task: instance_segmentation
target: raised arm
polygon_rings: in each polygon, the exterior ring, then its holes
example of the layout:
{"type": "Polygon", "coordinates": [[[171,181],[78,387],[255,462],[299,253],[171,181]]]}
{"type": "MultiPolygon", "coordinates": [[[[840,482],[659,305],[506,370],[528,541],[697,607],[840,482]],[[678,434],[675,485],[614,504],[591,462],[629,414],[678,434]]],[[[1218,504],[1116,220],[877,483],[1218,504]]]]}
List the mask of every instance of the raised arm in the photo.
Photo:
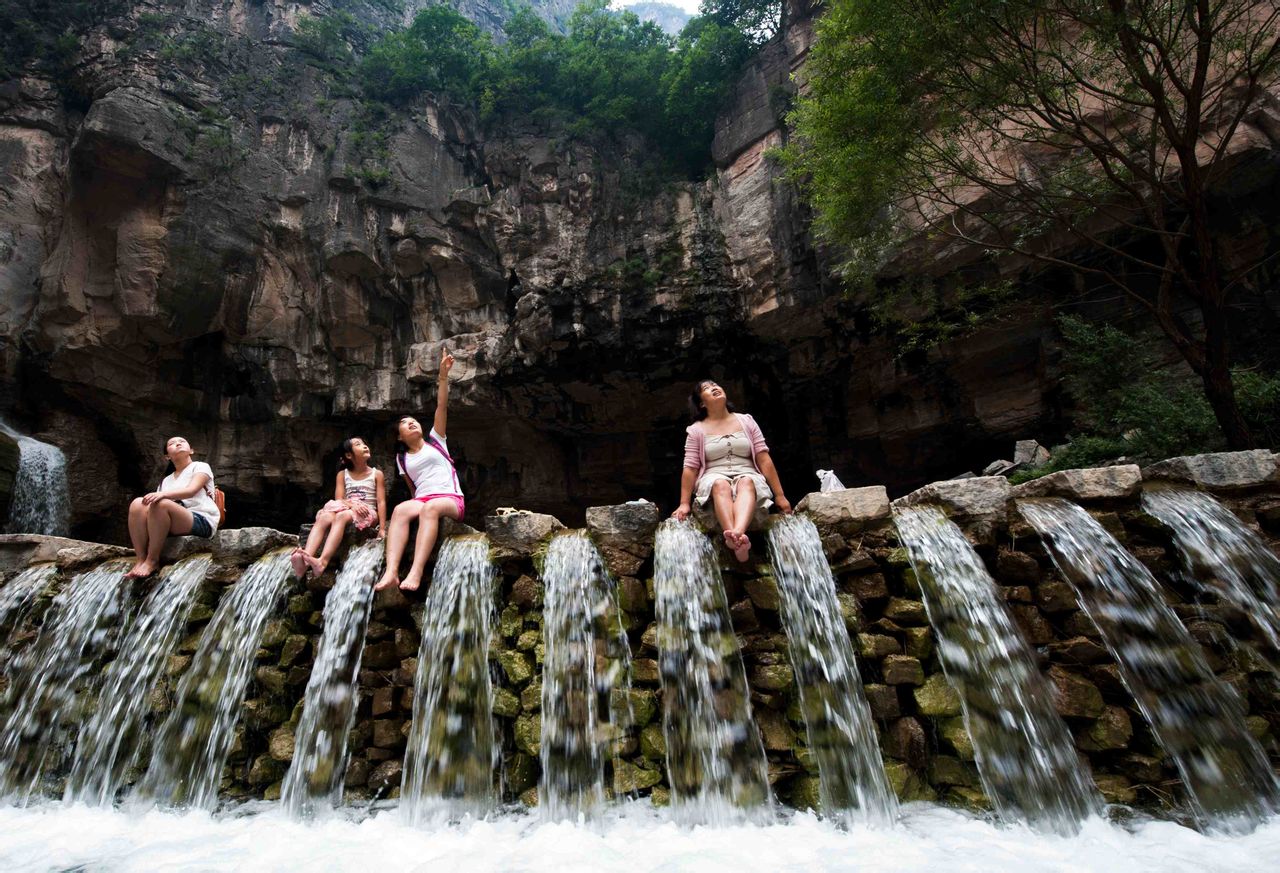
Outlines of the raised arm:
{"type": "Polygon", "coordinates": [[[454,359],[446,347],[442,347],[442,354],[438,378],[437,403],[434,417],[433,428],[440,437],[447,438],[447,409],[449,390],[448,381],[449,373],[454,363],[454,359]]]}

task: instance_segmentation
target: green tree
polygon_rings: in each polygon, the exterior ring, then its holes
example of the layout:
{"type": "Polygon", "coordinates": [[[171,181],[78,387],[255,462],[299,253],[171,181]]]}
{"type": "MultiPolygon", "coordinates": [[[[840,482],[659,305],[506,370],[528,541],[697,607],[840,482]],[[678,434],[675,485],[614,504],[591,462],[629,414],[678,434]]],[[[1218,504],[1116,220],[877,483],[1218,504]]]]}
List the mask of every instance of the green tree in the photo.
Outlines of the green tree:
{"type": "Polygon", "coordinates": [[[706,164],[710,156],[707,146],[713,140],[716,115],[725,102],[741,68],[752,50],[748,35],[736,27],[725,25],[706,17],[698,17],[689,22],[678,37],[676,56],[663,81],[665,96],[665,120],[671,149],[687,167],[695,170],[706,164]]]}
{"type": "Polygon", "coordinates": [[[784,0],[701,0],[700,15],[721,25],[739,30],[754,44],[760,44],[770,39],[785,28],[787,4],[784,0]]]}
{"type": "Polygon", "coordinates": [[[408,29],[389,33],[372,46],[359,65],[359,79],[366,91],[390,102],[404,103],[425,91],[445,92],[463,100],[477,100],[483,89],[483,82],[492,67],[495,48],[490,37],[452,7],[437,4],[419,12],[408,29]]]}
{"type": "Polygon", "coordinates": [[[994,258],[1011,255],[1097,277],[1144,307],[1195,373],[1229,446],[1242,449],[1255,441],[1236,401],[1226,316],[1236,297],[1250,289],[1258,263],[1227,254],[1225,230],[1233,217],[1216,210],[1213,196],[1242,158],[1242,125],[1278,77],[1277,6],[1270,0],[941,0],[831,0],[808,64],[809,87],[792,116],[798,132],[785,156],[816,207],[820,232],[847,251],[850,276],[876,277],[905,241],[931,235],[952,238],[994,258]],[[1198,308],[1197,324],[1181,316],[1182,299],[1198,308]],[[1101,257],[1071,258],[1072,250],[1087,250],[1101,257]]]}

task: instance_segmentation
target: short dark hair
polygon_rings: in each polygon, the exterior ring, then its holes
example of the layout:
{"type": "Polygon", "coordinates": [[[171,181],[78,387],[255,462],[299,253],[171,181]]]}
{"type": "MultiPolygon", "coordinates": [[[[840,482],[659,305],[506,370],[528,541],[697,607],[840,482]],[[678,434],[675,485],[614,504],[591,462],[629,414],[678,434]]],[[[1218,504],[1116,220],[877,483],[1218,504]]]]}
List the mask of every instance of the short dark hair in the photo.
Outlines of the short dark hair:
{"type": "MultiPolygon", "coordinates": [[[[701,392],[704,385],[715,380],[711,379],[701,379],[694,384],[689,397],[689,413],[692,421],[696,423],[706,417],[707,411],[701,400],[701,392]]],[[[727,402],[726,407],[729,412],[736,412],[735,407],[731,402],[727,402]]]]}

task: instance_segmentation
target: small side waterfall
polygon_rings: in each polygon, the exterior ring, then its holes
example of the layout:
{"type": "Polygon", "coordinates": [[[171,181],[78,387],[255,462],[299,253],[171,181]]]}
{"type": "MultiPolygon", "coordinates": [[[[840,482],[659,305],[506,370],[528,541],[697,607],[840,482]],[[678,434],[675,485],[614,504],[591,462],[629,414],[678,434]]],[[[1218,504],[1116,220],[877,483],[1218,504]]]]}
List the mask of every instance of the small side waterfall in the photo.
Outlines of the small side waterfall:
{"type": "Polygon", "coordinates": [[[383,562],[384,544],[376,539],[351,549],[324,604],[323,632],[305,693],[303,712],[295,736],[295,752],[282,786],[283,807],[295,818],[311,818],[341,803],[348,754],[347,739],[355,720],[359,694],[357,682],[373,595],[373,581],[383,562]]]}
{"type": "Polygon", "coordinates": [[[150,710],[149,692],[158,684],[168,656],[180,640],[196,594],[210,567],[211,555],[197,555],[165,569],[158,584],[146,600],[123,638],[117,658],[108,665],[96,709],[80,730],[75,755],[64,795],[66,800],[106,806],[114,801],[145,739],[146,720],[150,710]]]}
{"type": "Polygon", "coordinates": [[[441,548],[423,609],[422,634],[414,692],[412,727],[406,751],[400,813],[409,824],[423,824],[438,812],[448,816],[467,814],[483,815],[495,805],[494,777],[500,758],[492,711],[492,684],[488,661],[494,619],[496,571],[489,559],[489,543],[484,536],[450,537],[441,548]]]}
{"type": "Polygon", "coordinates": [[[779,518],[769,530],[768,547],[781,595],[782,619],[787,635],[810,747],[819,768],[822,807],[830,815],[863,823],[890,824],[897,816],[897,801],[886,776],[877,741],[877,734],[849,637],[836,597],[835,582],[825,557],[818,532],[812,521],[802,515],[779,518]]]}
{"type": "Polygon", "coordinates": [[[1037,659],[1012,620],[989,573],[959,528],[935,507],[894,509],[895,523],[922,588],[929,621],[938,636],[938,655],[949,683],[957,689],[984,788],[1002,819],[1024,819],[1039,829],[1068,834],[1078,832],[1081,820],[1102,810],[1102,800],[1074,746],[1072,736],[1055,709],[1050,688],[1038,668],[1037,659]]]}
{"type": "Polygon", "coordinates": [[[50,583],[56,575],[57,569],[54,564],[42,564],[30,567],[14,576],[0,588],[0,628],[20,615],[50,583]]]}
{"type": "Polygon", "coordinates": [[[544,613],[545,654],[542,695],[540,810],[549,818],[572,818],[594,812],[604,801],[604,771],[610,728],[621,727],[628,713],[612,711],[612,700],[628,700],[630,652],[618,607],[616,589],[594,545],[585,532],[577,531],[552,538],[547,551],[543,573],[546,586],[544,613]]]}
{"type": "Polygon", "coordinates": [[[289,550],[276,550],[252,564],[222,600],[202,635],[192,662],[178,685],[174,707],[155,739],[149,768],[138,788],[138,796],[171,805],[213,809],[217,802],[217,791],[240,714],[240,704],[252,672],[254,657],[268,619],[277,607],[290,575],[289,550]]]}
{"type": "Polygon", "coordinates": [[[1268,639],[1274,649],[1280,652],[1280,559],[1268,549],[1259,536],[1212,496],[1199,492],[1176,489],[1145,491],[1142,498],[1143,509],[1169,527],[1190,576],[1205,589],[1242,610],[1268,639]]]}
{"type": "Polygon", "coordinates": [[[690,820],[712,823],[740,818],[740,810],[771,802],[763,742],[752,716],[748,685],[718,565],[710,541],[690,523],[668,520],[658,527],[655,546],[655,579],[660,677],[664,696],[664,727],[672,799],[678,813],[690,820]]]}
{"type": "Polygon", "coordinates": [[[18,433],[0,422],[0,428],[18,441],[20,454],[19,466],[14,480],[8,521],[5,527],[5,533],[25,533],[66,536],[69,530],[70,507],[65,454],[57,447],[18,433]]]}
{"type": "Polygon", "coordinates": [[[1019,511],[1041,536],[1060,572],[1075,586],[1082,606],[1094,621],[1118,663],[1124,681],[1163,747],[1173,760],[1188,791],[1193,812],[1203,824],[1229,830],[1249,828],[1280,807],[1280,788],[1265,753],[1247,731],[1241,701],[1212,671],[1196,643],[1162,597],[1154,576],[1082,508],[1059,498],[1019,502],[1019,511]]]}
{"type": "Polygon", "coordinates": [[[128,561],[110,561],[73,578],[55,598],[32,647],[18,655],[9,665],[9,683],[4,702],[4,719],[0,726],[0,790],[24,802],[39,791],[46,764],[59,759],[65,741],[62,722],[74,720],[79,688],[89,677],[97,659],[108,652],[117,638],[130,598],[130,587],[122,582],[128,561]]]}

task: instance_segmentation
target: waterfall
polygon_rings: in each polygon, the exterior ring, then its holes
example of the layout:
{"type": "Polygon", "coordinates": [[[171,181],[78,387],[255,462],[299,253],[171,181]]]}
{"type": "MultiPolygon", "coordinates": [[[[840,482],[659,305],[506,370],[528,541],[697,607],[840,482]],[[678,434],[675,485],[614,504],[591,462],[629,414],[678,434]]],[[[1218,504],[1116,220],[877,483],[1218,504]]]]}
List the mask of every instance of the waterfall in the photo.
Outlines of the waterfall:
{"type": "Polygon", "coordinates": [[[449,538],[441,548],[423,609],[422,634],[414,692],[412,727],[406,751],[401,798],[401,814],[409,824],[422,824],[438,810],[448,815],[487,813],[495,804],[494,775],[500,758],[492,712],[492,686],[488,658],[494,615],[496,571],[490,561],[488,540],[481,535],[449,538]]]}
{"type": "Polygon", "coordinates": [[[1169,528],[1189,575],[1203,588],[1244,612],[1276,650],[1280,652],[1280,560],[1262,541],[1258,535],[1214,498],[1201,492],[1174,489],[1145,491],[1142,498],[1143,509],[1169,528]]]}
{"type": "Polygon", "coordinates": [[[295,818],[311,818],[341,803],[348,754],[347,739],[354,722],[359,696],[357,682],[372,600],[375,575],[382,565],[385,543],[375,539],[351,549],[324,604],[323,631],[305,693],[303,711],[295,736],[295,753],[283,783],[282,798],[285,809],[295,818]]]}
{"type": "Polygon", "coordinates": [[[69,529],[70,506],[65,454],[57,447],[18,433],[0,421],[0,428],[19,443],[20,458],[12,489],[8,523],[4,532],[67,536],[69,529]]]}
{"type": "Polygon", "coordinates": [[[46,765],[59,761],[64,744],[63,722],[75,720],[78,691],[90,682],[96,660],[111,650],[130,599],[130,587],[122,582],[129,561],[109,561],[74,578],[53,600],[34,645],[17,655],[9,665],[3,721],[0,725],[0,789],[24,802],[40,790],[46,765]]]}
{"type": "Polygon", "coordinates": [[[894,509],[895,523],[923,591],[927,614],[938,638],[938,655],[949,683],[957,689],[983,787],[1003,819],[1025,819],[1035,827],[1068,835],[1077,832],[1083,818],[1101,811],[1101,799],[1061,717],[1056,712],[1051,689],[1038,668],[1037,658],[1011,619],[991,576],[959,528],[935,507],[894,509]]]}
{"type": "Polygon", "coordinates": [[[836,597],[835,583],[825,557],[817,529],[808,517],[792,516],[778,519],[769,530],[768,547],[781,595],[782,615],[806,723],[809,748],[819,767],[821,805],[828,814],[864,823],[889,824],[897,817],[897,802],[886,776],[877,741],[877,735],[850,639],[836,597]]]}
{"type": "Polygon", "coordinates": [[[150,692],[158,685],[168,657],[181,639],[197,592],[211,564],[211,554],[196,555],[166,569],[122,639],[118,656],[108,665],[96,709],[80,729],[76,751],[64,795],[66,800],[101,805],[112,803],[145,740],[146,721],[151,709],[150,692]]]}
{"type": "Polygon", "coordinates": [[[12,577],[0,589],[0,628],[9,622],[11,618],[16,620],[23,612],[48,585],[58,573],[55,564],[49,563],[32,566],[12,577]]]}
{"type": "Polygon", "coordinates": [[[278,550],[265,555],[248,568],[232,589],[225,595],[202,635],[191,663],[178,686],[174,706],[155,739],[149,767],[138,788],[138,795],[167,804],[213,809],[217,802],[217,791],[240,714],[240,704],[250,677],[256,651],[268,620],[276,608],[290,576],[289,550],[278,550]]]}
{"type": "Polygon", "coordinates": [[[1249,828],[1280,806],[1280,788],[1265,753],[1249,734],[1244,721],[1244,709],[1237,695],[1215,676],[1196,643],[1163,598],[1154,577],[1083,509],[1060,498],[1019,502],[1020,513],[1038,531],[1060,572],[1075,586],[1082,606],[1097,626],[1108,649],[1117,660],[1124,681],[1161,744],[1178,769],[1188,793],[1193,813],[1202,824],[1229,830],[1249,828]]]}
{"type": "Polygon", "coordinates": [[[655,546],[655,583],[660,676],[664,697],[664,724],[668,770],[674,808],[686,819],[712,823],[740,818],[740,810],[771,802],[763,744],[752,714],[745,672],[729,614],[726,594],[710,541],[690,523],[668,520],[658,527],[655,546]]]}
{"type": "Polygon", "coordinates": [[[593,812],[604,801],[604,768],[609,729],[622,727],[628,713],[613,711],[612,702],[629,700],[630,645],[622,625],[616,590],[596,548],[584,531],[578,531],[554,537],[549,544],[542,573],[546,586],[544,617],[545,654],[542,693],[540,809],[548,818],[571,818],[593,812]]]}

